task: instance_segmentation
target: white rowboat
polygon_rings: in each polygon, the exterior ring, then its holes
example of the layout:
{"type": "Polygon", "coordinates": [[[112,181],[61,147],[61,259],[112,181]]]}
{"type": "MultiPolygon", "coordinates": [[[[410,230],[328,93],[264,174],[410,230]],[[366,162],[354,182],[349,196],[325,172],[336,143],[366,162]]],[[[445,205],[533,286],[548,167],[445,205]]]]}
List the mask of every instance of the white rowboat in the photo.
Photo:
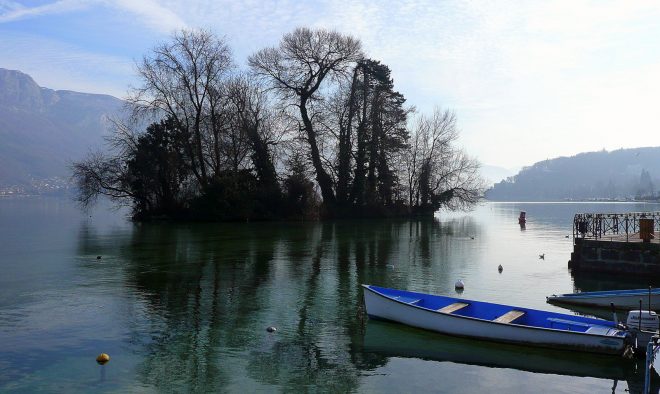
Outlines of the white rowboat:
{"type": "Polygon", "coordinates": [[[650,289],[618,290],[572,293],[548,296],[546,300],[550,303],[578,305],[593,307],[610,307],[612,303],[615,308],[628,310],[639,309],[641,299],[643,309],[648,310],[660,310],[660,288],[654,288],[650,289]],[[649,304],[649,294],[650,296],[650,307],[649,304]]]}
{"type": "Polygon", "coordinates": [[[363,285],[366,310],[369,317],[393,321],[420,328],[451,335],[501,342],[568,350],[621,355],[625,353],[631,342],[629,333],[619,329],[615,323],[610,321],[491,303],[385,288],[369,285],[363,285]]]}

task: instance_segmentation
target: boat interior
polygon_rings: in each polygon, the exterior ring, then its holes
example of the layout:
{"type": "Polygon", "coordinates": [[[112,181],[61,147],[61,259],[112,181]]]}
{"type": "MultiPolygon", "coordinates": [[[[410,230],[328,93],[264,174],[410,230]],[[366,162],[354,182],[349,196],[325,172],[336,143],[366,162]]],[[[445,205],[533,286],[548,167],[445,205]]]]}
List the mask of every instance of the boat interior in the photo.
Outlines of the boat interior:
{"type": "Polygon", "coordinates": [[[447,314],[482,319],[504,324],[512,324],[578,332],[582,332],[601,335],[616,335],[620,332],[613,322],[602,320],[577,316],[491,303],[460,299],[449,297],[410,292],[399,290],[373,287],[371,288],[385,296],[404,303],[425,309],[447,314]]]}

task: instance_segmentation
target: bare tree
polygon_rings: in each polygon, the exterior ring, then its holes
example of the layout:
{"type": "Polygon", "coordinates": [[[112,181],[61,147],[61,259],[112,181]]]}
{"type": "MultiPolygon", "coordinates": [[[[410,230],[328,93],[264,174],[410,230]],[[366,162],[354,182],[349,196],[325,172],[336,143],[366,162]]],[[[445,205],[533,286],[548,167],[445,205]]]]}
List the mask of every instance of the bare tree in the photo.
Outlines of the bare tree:
{"type": "Polygon", "coordinates": [[[339,133],[338,138],[338,150],[337,155],[338,159],[337,168],[337,199],[340,204],[347,204],[349,195],[349,186],[351,166],[352,146],[352,128],[356,114],[357,105],[356,100],[356,92],[358,84],[358,77],[361,70],[361,62],[358,62],[353,71],[352,76],[348,90],[348,99],[344,98],[345,94],[340,95],[337,100],[341,105],[336,107],[337,121],[339,133]]]}
{"type": "Polygon", "coordinates": [[[249,64],[254,73],[268,81],[271,87],[277,91],[283,98],[299,108],[302,128],[305,132],[310,149],[310,154],[324,203],[328,206],[333,206],[335,201],[332,179],[325,167],[322,160],[317,139],[317,133],[308,109],[309,103],[321,98],[322,83],[327,79],[338,78],[345,78],[350,71],[352,65],[362,57],[361,44],[358,39],[323,29],[314,30],[307,28],[299,28],[284,36],[278,47],[261,50],[249,58],[249,64]]]}
{"type": "Polygon", "coordinates": [[[135,197],[131,190],[127,168],[124,161],[119,158],[106,156],[101,153],[92,153],[83,161],[72,164],[73,175],[72,176],[76,183],[78,191],[76,199],[84,209],[95,203],[98,196],[101,195],[108,197],[114,202],[120,204],[126,200],[135,197]]]}
{"type": "Polygon", "coordinates": [[[442,207],[454,210],[470,208],[480,200],[484,190],[484,184],[479,174],[480,165],[477,160],[469,157],[461,150],[456,148],[454,144],[458,137],[455,113],[448,111],[442,111],[436,108],[431,116],[422,115],[417,118],[412,129],[408,153],[405,157],[405,166],[408,194],[408,204],[412,209],[430,210],[434,211],[442,207]]]}
{"type": "Polygon", "coordinates": [[[219,126],[214,123],[220,121],[223,117],[213,116],[221,102],[218,95],[222,81],[233,66],[230,49],[224,41],[208,31],[201,30],[195,31],[183,30],[174,34],[171,41],[158,46],[138,64],[137,69],[141,82],[140,86],[132,89],[126,100],[132,105],[134,117],[143,117],[150,114],[162,119],[163,115],[172,117],[180,129],[191,136],[186,147],[190,160],[191,170],[203,188],[207,185],[210,177],[209,170],[217,156],[217,148],[214,144],[219,126]]]}
{"type": "Polygon", "coordinates": [[[255,81],[244,75],[240,75],[230,80],[226,85],[226,95],[228,103],[228,110],[231,114],[233,126],[240,130],[250,148],[252,163],[259,180],[270,193],[272,198],[278,198],[279,190],[274,162],[270,146],[276,143],[280,136],[276,134],[275,120],[276,115],[269,105],[268,98],[261,86],[255,81]]]}
{"type": "Polygon", "coordinates": [[[440,169],[433,178],[430,190],[432,194],[432,201],[433,206],[443,207],[450,210],[461,210],[470,209],[480,201],[483,196],[485,185],[479,171],[480,165],[476,159],[469,157],[466,153],[461,150],[454,150],[448,161],[440,169]]]}

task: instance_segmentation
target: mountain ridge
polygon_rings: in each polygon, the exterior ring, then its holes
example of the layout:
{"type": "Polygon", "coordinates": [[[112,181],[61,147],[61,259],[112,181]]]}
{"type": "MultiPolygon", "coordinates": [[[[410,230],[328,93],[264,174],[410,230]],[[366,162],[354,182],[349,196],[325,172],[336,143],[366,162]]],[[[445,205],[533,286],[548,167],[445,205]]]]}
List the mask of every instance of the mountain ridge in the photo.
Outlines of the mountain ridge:
{"type": "Polygon", "coordinates": [[[109,95],[85,93],[68,90],[54,90],[39,86],[29,75],[19,71],[0,68],[0,188],[33,192],[36,185],[43,184],[44,180],[60,178],[60,182],[65,183],[69,176],[69,163],[80,159],[90,150],[101,147],[104,136],[110,131],[111,119],[119,114],[124,104],[122,100],[109,95]]]}

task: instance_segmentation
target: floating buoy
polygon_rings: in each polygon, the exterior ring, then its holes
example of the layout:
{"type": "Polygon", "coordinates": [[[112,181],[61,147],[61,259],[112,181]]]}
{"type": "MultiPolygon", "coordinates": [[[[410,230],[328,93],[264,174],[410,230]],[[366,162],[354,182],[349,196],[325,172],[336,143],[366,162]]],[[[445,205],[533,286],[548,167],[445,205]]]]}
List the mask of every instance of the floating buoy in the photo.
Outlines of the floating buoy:
{"type": "Polygon", "coordinates": [[[473,236],[471,236],[470,239],[474,240],[475,237],[473,236]]]}
{"type": "Polygon", "coordinates": [[[98,356],[97,356],[96,360],[98,364],[103,365],[107,363],[110,359],[109,355],[105,353],[102,353],[98,356]]]}
{"type": "Polygon", "coordinates": [[[503,270],[503,268],[501,264],[498,266],[498,271],[501,273],[503,270]]]}
{"type": "Polygon", "coordinates": [[[98,260],[99,260],[103,257],[100,255],[99,255],[95,258],[98,260]]]}
{"type": "Polygon", "coordinates": [[[266,331],[268,332],[272,332],[271,333],[276,331],[278,330],[274,327],[272,326],[268,326],[270,327],[267,327],[266,331]]]}
{"type": "Polygon", "coordinates": [[[464,283],[463,281],[459,279],[460,280],[456,281],[455,286],[456,289],[464,289],[464,283]]]}

